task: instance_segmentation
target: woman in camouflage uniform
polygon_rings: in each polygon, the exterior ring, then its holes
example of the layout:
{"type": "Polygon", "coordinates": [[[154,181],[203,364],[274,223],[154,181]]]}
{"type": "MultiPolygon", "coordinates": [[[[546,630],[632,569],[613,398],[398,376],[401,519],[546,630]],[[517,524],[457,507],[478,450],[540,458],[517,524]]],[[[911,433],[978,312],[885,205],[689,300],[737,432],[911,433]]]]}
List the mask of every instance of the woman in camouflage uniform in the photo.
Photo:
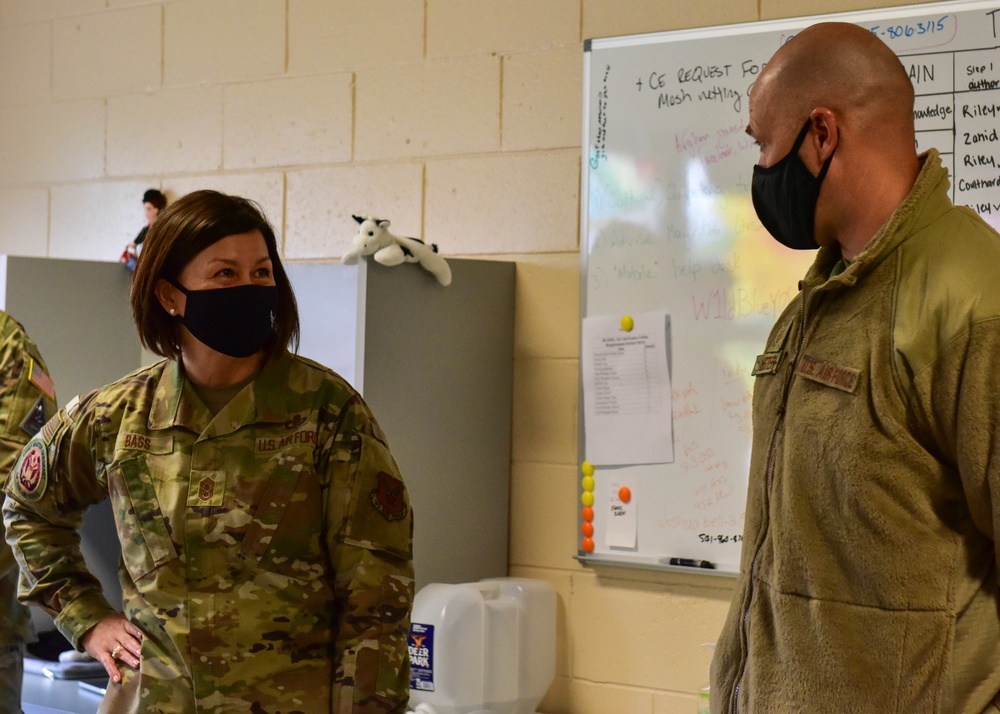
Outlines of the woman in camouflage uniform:
{"type": "Polygon", "coordinates": [[[406,640],[413,594],[412,519],[406,491],[381,429],[359,394],[331,370],[289,353],[287,346],[298,342],[298,319],[294,295],[278,256],[274,232],[254,203],[208,190],[187,195],[164,211],[150,230],[132,285],[132,310],[144,346],[168,358],[69,403],[25,448],[8,483],[4,515],[9,540],[23,571],[21,598],[48,609],[67,639],[106,665],[111,681],[102,712],[403,712],[410,684],[406,640]],[[122,552],[123,615],[106,601],[81,556],[77,531],[84,508],[105,498],[112,499],[122,552]]]}

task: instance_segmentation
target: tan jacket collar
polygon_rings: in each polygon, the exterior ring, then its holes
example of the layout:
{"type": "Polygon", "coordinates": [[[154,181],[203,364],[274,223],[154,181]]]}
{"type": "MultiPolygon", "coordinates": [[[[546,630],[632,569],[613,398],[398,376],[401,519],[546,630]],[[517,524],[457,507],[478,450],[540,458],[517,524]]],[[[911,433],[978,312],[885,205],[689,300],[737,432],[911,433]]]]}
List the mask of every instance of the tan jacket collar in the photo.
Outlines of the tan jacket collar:
{"type": "Polygon", "coordinates": [[[909,236],[919,231],[952,207],[949,195],[950,183],[947,170],[943,167],[937,149],[930,149],[920,155],[921,169],[909,194],[872,238],[864,249],[848,267],[834,278],[827,280],[832,268],[841,258],[839,247],[825,247],[820,249],[804,280],[804,284],[813,287],[828,283],[825,288],[829,289],[852,286],[864,275],[901,245],[909,236]]]}

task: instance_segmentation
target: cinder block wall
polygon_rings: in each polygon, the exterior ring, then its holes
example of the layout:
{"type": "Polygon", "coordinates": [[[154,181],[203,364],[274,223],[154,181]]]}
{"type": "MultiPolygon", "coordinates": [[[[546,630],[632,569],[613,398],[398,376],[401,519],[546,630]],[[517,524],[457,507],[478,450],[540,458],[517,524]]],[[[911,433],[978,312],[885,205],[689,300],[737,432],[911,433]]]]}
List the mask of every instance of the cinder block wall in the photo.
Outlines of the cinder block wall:
{"type": "Polygon", "coordinates": [[[355,226],[350,213],[372,213],[391,220],[394,230],[438,243],[445,254],[498,257],[518,262],[511,503],[510,574],[550,580],[559,592],[557,678],[541,708],[549,714],[692,714],[696,691],[707,679],[708,655],[698,645],[715,640],[732,595],[729,580],[622,570],[595,573],[576,564],[579,260],[582,39],[901,4],[882,0],[504,0],[0,0],[0,253],[114,261],[142,225],[141,192],[160,186],[172,199],[196,188],[213,188],[257,199],[281,233],[285,258],[296,261],[337,259],[348,247],[355,226]]]}

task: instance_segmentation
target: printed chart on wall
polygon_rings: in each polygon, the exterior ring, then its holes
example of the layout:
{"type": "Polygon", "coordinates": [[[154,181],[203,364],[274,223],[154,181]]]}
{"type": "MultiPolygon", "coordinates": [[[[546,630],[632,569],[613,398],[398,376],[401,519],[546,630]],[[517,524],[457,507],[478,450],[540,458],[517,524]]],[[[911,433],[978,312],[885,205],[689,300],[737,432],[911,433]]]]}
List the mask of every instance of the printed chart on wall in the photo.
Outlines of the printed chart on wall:
{"type": "Polygon", "coordinates": [[[896,52],[914,83],[918,150],[936,146],[951,173],[953,201],[971,207],[1000,229],[1000,55],[998,39],[999,2],[952,2],[587,41],[584,56],[584,168],[582,182],[581,468],[578,549],[580,561],[672,569],[671,563],[707,573],[738,573],[742,539],[750,444],[753,365],[775,320],[791,299],[814,254],[785,249],[765,233],[752,207],[749,188],[758,150],[746,134],[748,91],[770,56],[804,27],[822,20],[850,21],[869,29],[896,52]]]}

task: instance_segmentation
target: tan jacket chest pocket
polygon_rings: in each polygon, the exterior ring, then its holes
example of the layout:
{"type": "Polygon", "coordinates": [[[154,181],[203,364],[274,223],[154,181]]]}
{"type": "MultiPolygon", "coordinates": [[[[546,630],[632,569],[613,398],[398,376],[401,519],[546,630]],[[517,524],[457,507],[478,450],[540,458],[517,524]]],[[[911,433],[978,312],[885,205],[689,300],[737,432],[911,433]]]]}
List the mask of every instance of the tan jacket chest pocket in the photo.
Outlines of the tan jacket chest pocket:
{"type": "Polygon", "coordinates": [[[138,581],[168,562],[178,557],[178,551],[171,538],[169,525],[164,515],[144,457],[136,457],[113,464],[108,471],[108,483],[125,566],[134,581],[138,581]]]}

